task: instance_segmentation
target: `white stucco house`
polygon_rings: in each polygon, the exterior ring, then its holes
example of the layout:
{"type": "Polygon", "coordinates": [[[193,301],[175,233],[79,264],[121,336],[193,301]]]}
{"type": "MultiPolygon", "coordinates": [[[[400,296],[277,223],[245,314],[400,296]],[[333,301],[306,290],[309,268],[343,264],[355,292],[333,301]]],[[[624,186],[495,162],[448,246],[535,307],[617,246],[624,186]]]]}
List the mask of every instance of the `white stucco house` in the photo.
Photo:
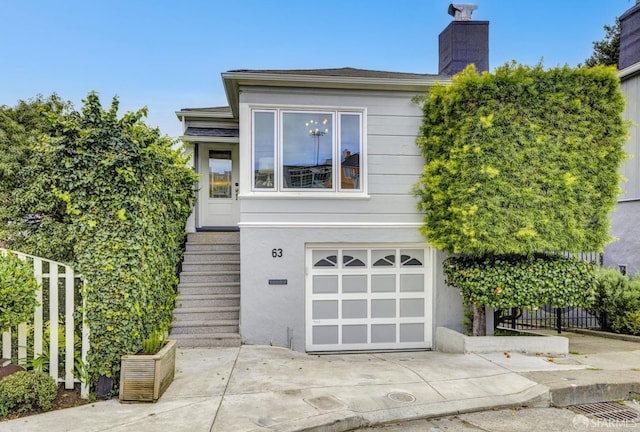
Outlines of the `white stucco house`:
{"type": "Polygon", "coordinates": [[[475,63],[479,70],[488,70],[488,21],[473,21],[453,5],[449,12],[457,17],[440,35],[440,70],[438,74],[387,72],[350,68],[299,70],[232,70],[221,74],[229,106],[209,108],[186,108],[176,112],[184,128],[182,140],[189,144],[194,168],[200,176],[200,191],[188,228],[190,233],[173,333],[183,345],[202,346],[205,340],[279,345],[306,352],[319,352],[433,348],[436,326],[461,329],[462,307],[459,292],[446,286],[440,266],[445,254],[432,248],[419,233],[422,218],[412,191],[425,163],[415,142],[422,120],[421,106],[411,100],[438,83],[445,83],[468,63],[475,63]],[[231,258],[205,252],[203,244],[234,244],[231,258]],[[216,260],[227,260],[227,271],[205,266],[216,260]]]}

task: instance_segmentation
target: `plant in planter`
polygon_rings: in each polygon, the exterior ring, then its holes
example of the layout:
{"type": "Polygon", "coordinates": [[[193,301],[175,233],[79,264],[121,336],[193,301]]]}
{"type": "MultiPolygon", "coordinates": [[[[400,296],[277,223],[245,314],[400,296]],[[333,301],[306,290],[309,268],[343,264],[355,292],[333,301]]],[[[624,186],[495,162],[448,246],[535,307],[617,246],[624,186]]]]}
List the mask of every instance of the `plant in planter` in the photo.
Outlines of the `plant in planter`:
{"type": "Polygon", "coordinates": [[[155,332],[148,338],[143,340],[141,353],[121,356],[121,370],[119,398],[121,402],[156,402],[173,381],[175,370],[175,362],[176,342],[172,340],[166,340],[162,332],[155,332]]]}

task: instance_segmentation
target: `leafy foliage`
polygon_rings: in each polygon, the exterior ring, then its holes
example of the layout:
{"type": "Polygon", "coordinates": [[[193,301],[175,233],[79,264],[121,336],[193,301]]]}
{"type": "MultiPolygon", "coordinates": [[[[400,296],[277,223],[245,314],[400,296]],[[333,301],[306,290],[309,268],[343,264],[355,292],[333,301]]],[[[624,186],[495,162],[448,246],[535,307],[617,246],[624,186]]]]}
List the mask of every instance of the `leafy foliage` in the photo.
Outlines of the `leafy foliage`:
{"type": "Polygon", "coordinates": [[[34,277],[30,266],[15,255],[10,253],[4,255],[0,252],[0,331],[9,329],[21,323],[29,321],[33,318],[34,309],[37,305],[36,292],[38,288],[38,284],[34,277]]]}
{"type": "Polygon", "coordinates": [[[115,97],[109,110],[103,110],[97,94],[89,93],[81,113],[75,112],[68,115],[50,115],[52,129],[50,141],[56,196],[65,203],[70,222],[69,231],[74,243],[75,267],[88,280],[83,294],[90,331],[90,349],[88,360],[92,382],[102,375],[118,380],[121,355],[140,351],[142,340],[155,331],[167,331],[171,322],[177,282],[176,268],[182,253],[180,246],[185,234],[184,229],[194,195],[195,174],[186,166],[186,161],[174,147],[172,141],[140,120],[147,114],[145,109],[118,117],[118,101],[115,97]]]}
{"type": "MultiPolygon", "coordinates": [[[[19,359],[19,363],[28,370],[37,370],[45,372],[49,372],[51,360],[50,346],[51,332],[51,321],[46,321],[44,328],[42,343],[42,353],[36,355],[33,344],[34,339],[33,336],[34,326],[29,326],[27,337],[28,345],[25,347],[27,351],[27,357],[19,359]]],[[[74,346],[74,364],[73,373],[74,377],[83,383],[88,383],[89,379],[87,367],[81,357],[82,341],[78,334],[73,334],[74,346]]],[[[58,359],[64,359],[66,352],[66,332],[63,324],[58,325],[57,338],[58,343],[57,350],[58,359]]],[[[59,362],[59,373],[64,370],[64,364],[59,362]]],[[[60,324],[64,322],[64,318],[62,315],[59,319],[60,324]]]]}
{"type": "Polygon", "coordinates": [[[606,34],[603,40],[593,42],[593,53],[589,58],[585,60],[585,66],[592,67],[598,65],[608,65],[617,67],[619,62],[620,48],[620,34],[621,32],[620,19],[616,18],[614,25],[603,25],[606,34]]]}
{"type": "Polygon", "coordinates": [[[34,411],[47,411],[53,409],[53,402],[57,394],[57,385],[52,377],[43,372],[37,371],[21,371],[7,376],[0,381],[0,417],[6,416],[11,413],[19,414],[34,411]]]}
{"type": "Polygon", "coordinates": [[[28,101],[19,101],[15,107],[0,106],[0,243],[8,248],[68,263],[73,259],[72,244],[67,231],[68,221],[65,204],[55,196],[52,189],[55,179],[51,174],[52,163],[49,148],[46,144],[46,139],[51,130],[51,125],[47,118],[47,114],[62,116],[69,114],[73,108],[69,102],[64,102],[55,93],[47,98],[39,96],[28,101]]]}
{"type": "Polygon", "coordinates": [[[596,300],[591,310],[598,318],[604,330],[612,331],[617,333],[634,334],[638,334],[640,329],[640,287],[640,279],[632,279],[614,269],[600,269],[597,273],[597,279],[596,300]]]}
{"type": "Polygon", "coordinates": [[[586,308],[592,304],[595,294],[595,268],[594,264],[560,256],[546,255],[519,256],[514,255],[497,256],[472,257],[466,256],[446,258],[443,267],[448,284],[461,290],[464,298],[469,304],[488,306],[495,309],[505,309],[516,307],[533,310],[548,305],[555,307],[577,306],[586,308]]]}
{"type": "Polygon", "coordinates": [[[627,136],[627,127],[621,116],[624,101],[614,69],[602,67],[576,69],[561,67],[546,70],[540,65],[533,67],[513,63],[497,68],[494,73],[477,74],[472,65],[454,77],[452,85],[435,87],[425,101],[423,123],[417,143],[426,161],[422,177],[414,189],[420,200],[419,207],[425,214],[422,233],[432,245],[449,252],[476,256],[513,254],[520,255],[563,251],[576,252],[601,250],[609,238],[609,213],[616,201],[619,180],[618,169],[624,157],[623,146],[627,136]]]}

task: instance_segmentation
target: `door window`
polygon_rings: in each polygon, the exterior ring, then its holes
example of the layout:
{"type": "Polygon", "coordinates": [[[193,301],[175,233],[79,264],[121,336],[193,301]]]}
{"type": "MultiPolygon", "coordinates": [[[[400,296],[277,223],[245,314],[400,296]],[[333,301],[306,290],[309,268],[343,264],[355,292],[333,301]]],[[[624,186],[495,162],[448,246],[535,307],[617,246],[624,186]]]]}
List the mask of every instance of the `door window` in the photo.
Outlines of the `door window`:
{"type": "Polygon", "coordinates": [[[231,151],[209,150],[209,198],[223,198],[227,199],[232,198],[232,160],[231,151]]]}

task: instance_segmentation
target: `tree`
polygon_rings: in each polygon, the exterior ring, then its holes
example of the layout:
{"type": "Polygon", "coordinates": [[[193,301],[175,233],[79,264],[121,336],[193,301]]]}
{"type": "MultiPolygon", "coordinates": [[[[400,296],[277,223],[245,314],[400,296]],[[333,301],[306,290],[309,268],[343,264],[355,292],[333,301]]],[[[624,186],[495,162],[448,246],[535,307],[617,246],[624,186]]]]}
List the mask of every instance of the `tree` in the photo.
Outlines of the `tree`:
{"type": "Polygon", "coordinates": [[[574,264],[543,264],[554,260],[545,257],[539,262],[540,254],[554,255],[563,252],[600,251],[610,238],[608,214],[615,204],[619,189],[618,168],[624,157],[623,146],[626,139],[626,125],[621,116],[624,101],[614,69],[603,67],[574,69],[563,67],[546,70],[540,65],[532,67],[512,63],[480,76],[472,65],[454,77],[452,85],[435,87],[425,101],[423,123],[417,143],[426,161],[422,177],[415,189],[420,200],[419,207],[425,215],[421,232],[433,246],[462,257],[451,257],[445,267],[448,283],[462,289],[465,300],[474,306],[478,315],[487,306],[538,306],[540,301],[551,299],[562,306],[563,284],[549,286],[546,281],[559,279],[554,277],[540,278],[528,282],[527,304],[523,304],[521,279],[511,277],[524,262],[527,272],[563,271],[568,278],[577,278],[576,295],[567,296],[576,305],[587,303],[592,296],[593,271],[575,271],[574,264]],[[490,269],[497,266],[511,270],[495,273],[490,269]],[[484,287],[480,293],[471,289],[473,284],[484,287]]]}
{"type": "Polygon", "coordinates": [[[64,102],[56,93],[46,98],[40,95],[27,101],[19,101],[15,107],[0,106],[0,245],[27,253],[47,257],[58,261],[69,262],[73,260],[72,244],[67,231],[68,221],[65,204],[54,195],[52,188],[53,183],[51,154],[46,144],[46,138],[51,131],[51,126],[48,120],[49,116],[67,116],[72,110],[71,102],[64,102]]]}
{"type": "Polygon", "coordinates": [[[620,50],[620,32],[621,30],[619,18],[616,18],[614,25],[603,25],[606,34],[603,40],[593,42],[593,53],[589,58],[585,60],[585,65],[591,67],[598,65],[613,66],[617,67],[618,65],[620,50]]]}

